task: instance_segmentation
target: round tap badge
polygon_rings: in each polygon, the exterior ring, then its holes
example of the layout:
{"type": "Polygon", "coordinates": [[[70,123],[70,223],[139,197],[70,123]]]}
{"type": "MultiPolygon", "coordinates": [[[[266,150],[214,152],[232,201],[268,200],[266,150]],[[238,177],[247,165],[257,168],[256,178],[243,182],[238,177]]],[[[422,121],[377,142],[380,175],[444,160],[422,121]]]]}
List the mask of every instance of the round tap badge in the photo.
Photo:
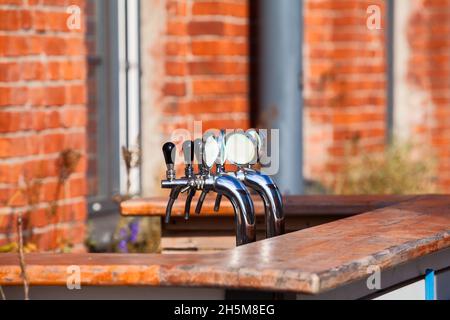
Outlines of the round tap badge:
{"type": "Polygon", "coordinates": [[[244,166],[255,162],[256,156],[256,143],[253,138],[249,135],[242,132],[233,132],[228,135],[226,139],[226,152],[228,161],[238,166],[244,166]]]}

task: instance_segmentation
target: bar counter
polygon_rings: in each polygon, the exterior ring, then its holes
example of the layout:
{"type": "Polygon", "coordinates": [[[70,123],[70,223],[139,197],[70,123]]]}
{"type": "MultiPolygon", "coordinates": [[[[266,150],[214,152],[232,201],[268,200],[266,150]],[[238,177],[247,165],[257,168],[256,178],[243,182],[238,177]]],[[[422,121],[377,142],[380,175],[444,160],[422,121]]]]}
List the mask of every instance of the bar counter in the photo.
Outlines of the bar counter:
{"type": "MultiPolygon", "coordinates": [[[[443,273],[447,280],[450,263],[450,196],[431,195],[410,197],[385,207],[329,223],[242,246],[217,254],[179,254],[175,255],[151,254],[26,254],[27,274],[31,286],[65,286],[68,278],[67,268],[74,265],[80,267],[81,286],[134,286],[212,288],[223,290],[235,289],[253,291],[294,293],[297,298],[326,297],[362,298],[388,290],[402,284],[425,276],[427,270],[443,273]],[[373,266],[381,271],[381,287],[374,290],[366,286],[367,279],[373,266]]],[[[0,285],[5,286],[20,286],[22,282],[17,254],[0,254],[0,285]]]]}

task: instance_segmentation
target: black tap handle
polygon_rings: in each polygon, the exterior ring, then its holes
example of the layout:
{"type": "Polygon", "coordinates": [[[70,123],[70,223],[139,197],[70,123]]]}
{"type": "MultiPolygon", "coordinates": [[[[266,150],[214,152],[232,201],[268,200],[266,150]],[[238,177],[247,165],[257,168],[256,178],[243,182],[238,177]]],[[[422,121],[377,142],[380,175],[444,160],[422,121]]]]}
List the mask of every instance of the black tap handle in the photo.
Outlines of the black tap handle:
{"type": "Polygon", "coordinates": [[[194,159],[194,142],[190,140],[188,140],[184,142],[182,148],[184,156],[184,160],[186,165],[191,165],[194,159]]]}
{"type": "Polygon", "coordinates": [[[209,190],[205,189],[203,189],[198,201],[197,204],[195,212],[196,214],[200,214],[201,212],[202,206],[207,194],[208,194],[209,190]]]}
{"type": "Polygon", "coordinates": [[[221,194],[218,194],[216,198],[214,207],[214,211],[217,212],[220,210],[220,207],[222,196],[221,194]]]}
{"type": "Polygon", "coordinates": [[[188,220],[190,215],[190,211],[191,205],[192,200],[196,193],[196,188],[191,188],[188,194],[185,205],[185,220],[188,220]]]}
{"type": "Polygon", "coordinates": [[[177,186],[179,187],[174,187],[171,191],[168,203],[166,209],[165,222],[166,224],[170,222],[170,219],[173,205],[176,200],[177,199],[182,188],[182,186],[177,186]]]}
{"type": "Polygon", "coordinates": [[[168,142],[163,145],[162,149],[164,156],[166,165],[173,165],[175,161],[175,154],[176,148],[175,144],[171,142],[168,142]]]}
{"type": "Polygon", "coordinates": [[[170,221],[171,213],[173,205],[175,201],[175,199],[169,198],[169,199],[168,203],[166,207],[165,222],[167,225],[170,221]]]}

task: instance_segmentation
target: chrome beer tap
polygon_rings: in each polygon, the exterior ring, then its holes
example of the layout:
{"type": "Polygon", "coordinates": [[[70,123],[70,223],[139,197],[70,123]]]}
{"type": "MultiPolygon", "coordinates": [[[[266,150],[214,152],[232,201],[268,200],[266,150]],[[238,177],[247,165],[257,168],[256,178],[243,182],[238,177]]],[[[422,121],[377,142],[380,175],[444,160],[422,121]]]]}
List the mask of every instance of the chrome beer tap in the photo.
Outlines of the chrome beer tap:
{"type": "MultiPolygon", "coordinates": [[[[219,149],[219,155],[216,162],[216,175],[221,175],[225,173],[225,166],[226,158],[225,137],[225,131],[221,129],[219,136],[216,138],[219,149]]],[[[219,211],[221,202],[222,196],[218,194],[215,201],[214,207],[214,211],[217,212],[219,211]]]]}
{"type": "MultiPolygon", "coordinates": [[[[185,176],[190,179],[195,179],[195,176],[193,167],[194,153],[194,142],[189,140],[183,143],[183,152],[186,166],[185,171],[185,176]]],[[[185,220],[189,219],[191,203],[194,196],[195,196],[197,188],[195,187],[189,187],[188,193],[185,205],[185,209],[184,214],[185,220]]]]}
{"type": "MultiPolygon", "coordinates": [[[[199,173],[201,177],[205,180],[210,176],[210,168],[206,162],[205,153],[205,145],[207,138],[206,136],[202,139],[197,139],[194,144],[195,144],[195,152],[197,160],[199,163],[199,173]]],[[[195,211],[196,214],[200,214],[203,203],[208,193],[210,192],[211,188],[207,187],[204,187],[200,195],[195,211]]]]}
{"type": "Polygon", "coordinates": [[[172,208],[174,203],[180,194],[189,191],[185,209],[185,219],[189,220],[189,213],[190,203],[195,193],[195,184],[196,178],[193,169],[193,154],[194,150],[192,141],[185,141],[183,144],[183,153],[186,166],[185,169],[185,177],[180,179],[176,179],[176,173],[174,167],[176,147],[172,142],[165,143],[162,148],[167,168],[166,174],[167,180],[162,181],[162,188],[165,188],[163,184],[167,185],[167,188],[171,188],[169,199],[166,209],[165,222],[169,224],[172,208]]]}
{"type": "MultiPolygon", "coordinates": [[[[192,189],[206,191],[214,191],[228,198],[232,204],[235,212],[236,234],[236,244],[239,245],[256,241],[254,207],[251,197],[243,183],[234,177],[230,176],[218,176],[209,174],[209,169],[204,169],[215,161],[214,153],[208,149],[204,153],[204,142],[199,145],[197,140],[194,144],[194,150],[197,156],[199,156],[197,151],[201,150],[203,163],[199,162],[200,171],[198,175],[191,175],[190,169],[186,167],[186,177],[176,179],[174,169],[174,159],[175,145],[169,142],[162,146],[167,167],[167,179],[161,182],[161,188],[171,188],[169,201],[166,210],[166,223],[169,222],[172,207],[180,192],[184,192],[189,190],[191,195],[192,189]],[[196,147],[201,149],[196,150],[196,147]]],[[[185,218],[189,216],[189,208],[185,209],[185,218]]],[[[185,159],[188,152],[185,151],[185,159]]]]}
{"type": "MultiPolygon", "coordinates": [[[[267,175],[263,174],[252,168],[252,164],[259,162],[262,150],[262,139],[256,130],[250,130],[245,134],[242,132],[235,132],[228,135],[226,139],[226,147],[227,159],[239,168],[236,172],[228,172],[225,174],[231,174],[244,183],[248,187],[254,190],[260,195],[263,200],[265,211],[266,239],[268,238],[284,234],[285,230],[284,214],[281,194],[278,188],[271,178],[267,175]]],[[[214,210],[218,211],[220,206],[220,196],[217,196],[214,210]]]]}
{"type": "MultiPolygon", "coordinates": [[[[243,171],[245,176],[244,183],[255,190],[262,198],[264,203],[265,212],[266,234],[266,238],[277,236],[285,233],[285,219],[281,192],[271,177],[260,172],[254,169],[250,165],[248,168],[244,168],[243,171]]],[[[252,129],[247,132],[253,138],[256,145],[256,163],[260,161],[263,151],[262,144],[264,139],[256,130],[252,129]]]]}
{"type": "MultiPolygon", "coordinates": [[[[176,172],[174,167],[175,161],[176,146],[171,142],[167,142],[169,143],[164,144],[162,149],[167,169],[166,174],[167,182],[174,183],[176,176],[176,172]]],[[[165,221],[167,224],[170,220],[171,213],[173,205],[180,193],[184,185],[181,184],[171,186],[171,190],[168,203],[166,207],[165,221]]]]}

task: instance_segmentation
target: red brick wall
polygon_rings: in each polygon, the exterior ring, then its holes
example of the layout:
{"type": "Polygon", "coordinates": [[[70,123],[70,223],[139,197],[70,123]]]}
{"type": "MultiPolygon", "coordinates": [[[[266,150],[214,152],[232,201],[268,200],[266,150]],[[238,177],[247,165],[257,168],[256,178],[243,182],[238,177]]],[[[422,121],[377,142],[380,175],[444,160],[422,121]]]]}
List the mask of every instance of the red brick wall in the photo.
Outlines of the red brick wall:
{"type": "Polygon", "coordinates": [[[368,30],[367,25],[367,8],[371,5],[378,5],[381,9],[383,23],[385,19],[384,0],[360,0],[346,1],[324,0],[306,0],[304,11],[305,37],[304,55],[305,73],[305,109],[304,113],[305,129],[305,176],[326,183],[332,183],[343,164],[347,149],[351,141],[359,140],[360,152],[378,152],[384,149],[386,127],[385,120],[386,108],[385,39],[384,30],[368,30]]]}
{"type": "MultiPolygon", "coordinates": [[[[20,212],[31,212],[25,216],[28,239],[44,250],[54,249],[61,242],[72,242],[80,247],[85,235],[86,199],[86,134],[95,134],[95,125],[88,126],[86,112],[87,94],[95,105],[95,88],[88,93],[86,83],[90,83],[86,61],[88,47],[93,50],[90,30],[67,30],[65,9],[68,4],[79,4],[83,9],[84,0],[0,0],[0,245],[15,240],[14,217],[20,212]],[[82,153],[82,159],[63,191],[55,198],[60,165],[60,151],[70,148],[82,153]],[[14,196],[15,191],[27,183],[39,190],[36,197],[14,196]],[[58,213],[54,219],[48,216],[52,201],[57,201],[58,213]]],[[[346,146],[352,141],[359,140],[360,152],[379,152],[385,148],[386,121],[386,69],[385,30],[367,30],[367,6],[380,5],[383,25],[386,17],[384,0],[305,0],[305,50],[304,54],[305,82],[305,176],[327,183],[331,182],[343,164],[346,146]]],[[[158,105],[142,106],[160,112],[158,133],[169,134],[177,127],[192,129],[193,120],[203,120],[203,129],[212,128],[246,127],[250,124],[249,87],[249,6],[247,0],[164,0],[164,31],[159,36],[162,52],[147,47],[143,59],[153,59],[164,68],[158,79],[158,105]]],[[[415,129],[415,134],[431,144],[439,154],[440,184],[450,191],[449,68],[449,20],[450,0],[414,0],[417,6],[409,24],[410,66],[407,80],[415,87],[429,93],[432,108],[432,121],[415,129]]],[[[156,70],[143,70],[144,75],[156,70]]],[[[156,89],[144,86],[143,91],[156,89]]]]}
{"type": "Polygon", "coordinates": [[[414,137],[422,142],[432,147],[436,154],[438,162],[438,182],[444,192],[450,192],[450,0],[414,0],[412,12],[408,22],[407,36],[410,54],[408,64],[407,80],[411,91],[423,92],[427,98],[422,107],[429,110],[424,110],[430,119],[422,119],[421,123],[414,128],[414,137]]]}
{"type": "Polygon", "coordinates": [[[67,4],[77,4],[83,9],[84,0],[71,1],[59,0],[0,0],[0,245],[16,241],[15,218],[19,212],[23,213],[26,232],[26,240],[36,244],[42,250],[48,250],[71,244],[78,250],[84,239],[86,210],[84,194],[85,196],[86,84],[86,55],[83,23],[81,30],[68,30],[66,23],[68,16],[66,12],[67,4]],[[71,149],[82,154],[81,160],[65,185],[57,192],[61,163],[60,152],[66,149],[71,149]],[[56,200],[56,215],[51,214],[51,204],[56,200]],[[29,192],[16,192],[22,188],[29,192]]]}
{"type": "Polygon", "coordinates": [[[209,1],[181,0],[177,1],[167,0],[166,5],[167,15],[164,56],[165,70],[163,90],[163,119],[164,131],[170,134],[175,127],[185,127],[192,130],[193,120],[202,121],[204,131],[210,127],[219,128],[244,128],[248,126],[249,120],[248,87],[248,6],[246,0],[221,0],[209,1]]]}
{"type": "MultiPolygon", "coordinates": [[[[385,38],[387,13],[386,2],[382,0],[304,0],[305,35],[304,52],[305,108],[304,112],[305,130],[305,177],[331,185],[344,164],[350,147],[357,141],[356,154],[382,152],[386,146],[386,104],[387,72],[385,38]],[[368,7],[376,4],[381,9],[381,30],[371,30],[367,27],[368,7]]],[[[161,99],[163,132],[171,133],[174,128],[185,127],[192,129],[192,120],[204,120],[204,127],[245,127],[249,125],[248,72],[248,30],[249,8],[248,1],[219,0],[215,1],[168,1],[166,3],[166,28],[161,40],[165,43],[165,49],[159,57],[151,56],[165,63],[161,99]]],[[[448,141],[448,46],[449,0],[416,1],[425,8],[418,14],[411,16],[411,24],[405,32],[411,32],[411,78],[420,78],[419,85],[428,86],[436,106],[431,128],[417,128],[414,138],[432,135],[428,139],[438,152],[441,174],[440,185],[444,191],[448,191],[449,172],[448,141]],[[414,69],[417,64],[429,58],[427,67],[414,69]]]]}

